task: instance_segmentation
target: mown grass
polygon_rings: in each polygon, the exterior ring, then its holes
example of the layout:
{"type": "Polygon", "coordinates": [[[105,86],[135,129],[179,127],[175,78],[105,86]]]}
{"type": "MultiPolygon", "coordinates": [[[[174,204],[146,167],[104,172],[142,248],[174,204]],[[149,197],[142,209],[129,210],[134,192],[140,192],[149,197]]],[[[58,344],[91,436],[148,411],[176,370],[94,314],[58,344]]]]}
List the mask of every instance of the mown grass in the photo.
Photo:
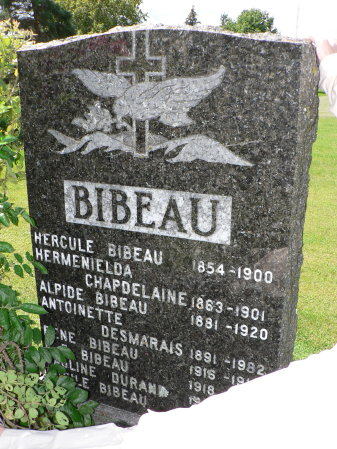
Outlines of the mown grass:
{"type": "Polygon", "coordinates": [[[337,341],[336,263],[337,250],[336,227],[336,197],[337,193],[336,182],[337,154],[337,120],[329,110],[327,96],[320,96],[320,115],[317,139],[313,147],[313,157],[310,172],[310,180],[304,234],[304,244],[303,248],[304,260],[301,273],[298,308],[298,326],[294,354],[294,359],[304,358],[311,354],[332,347],[337,341]]]}
{"type": "MultiPolygon", "coordinates": [[[[14,247],[15,251],[23,255],[28,251],[32,251],[31,246],[30,227],[28,223],[22,219],[21,220],[18,226],[11,225],[11,227],[1,229],[1,240],[9,241],[14,247]]],[[[36,290],[34,277],[26,275],[23,279],[11,272],[7,277],[7,279],[14,289],[21,293],[20,297],[26,302],[37,302],[36,290]]],[[[9,200],[17,206],[24,207],[28,210],[27,190],[25,181],[20,181],[17,183],[11,183],[8,185],[9,195],[9,200]]]]}
{"type": "MultiPolygon", "coordinates": [[[[320,96],[320,116],[317,139],[313,148],[313,157],[310,172],[310,181],[304,235],[304,261],[301,273],[298,308],[298,326],[294,354],[294,359],[301,359],[325,349],[331,348],[337,341],[336,263],[336,196],[337,134],[337,119],[333,117],[329,110],[326,96],[320,96]]],[[[13,244],[18,252],[25,253],[31,246],[29,225],[23,221],[20,226],[2,230],[2,240],[8,240],[13,244]]],[[[34,278],[26,276],[23,280],[12,274],[10,280],[15,289],[22,293],[22,297],[27,302],[36,302],[36,294],[34,278]]],[[[10,200],[21,206],[27,207],[27,197],[25,181],[10,186],[10,200]]]]}

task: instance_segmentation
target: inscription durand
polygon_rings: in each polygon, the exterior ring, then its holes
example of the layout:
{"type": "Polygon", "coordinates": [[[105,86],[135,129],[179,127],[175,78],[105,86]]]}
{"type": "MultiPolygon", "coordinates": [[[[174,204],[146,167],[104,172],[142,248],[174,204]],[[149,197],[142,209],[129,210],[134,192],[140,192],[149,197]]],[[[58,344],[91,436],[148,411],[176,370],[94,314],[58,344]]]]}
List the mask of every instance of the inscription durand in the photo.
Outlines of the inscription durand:
{"type": "Polygon", "coordinates": [[[64,184],[65,209],[67,222],[151,234],[222,244],[230,244],[231,214],[231,198],[225,196],[200,194],[187,192],[104,184],[74,181],[66,180],[64,184]]]}

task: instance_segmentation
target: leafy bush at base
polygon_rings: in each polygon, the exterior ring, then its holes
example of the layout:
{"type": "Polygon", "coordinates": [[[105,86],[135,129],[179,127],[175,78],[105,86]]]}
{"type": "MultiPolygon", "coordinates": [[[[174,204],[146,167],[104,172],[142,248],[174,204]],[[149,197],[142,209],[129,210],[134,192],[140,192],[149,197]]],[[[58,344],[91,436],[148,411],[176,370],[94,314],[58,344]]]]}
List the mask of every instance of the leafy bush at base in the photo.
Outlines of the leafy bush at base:
{"type": "MultiPolygon", "coordinates": [[[[44,336],[29,314],[38,315],[48,313],[43,307],[33,303],[27,303],[20,299],[20,294],[10,285],[5,284],[8,271],[13,271],[18,277],[32,276],[34,268],[47,275],[47,270],[42,264],[36,261],[28,251],[23,255],[17,252],[10,242],[0,241],[0,423],[11,428],[26,428],[44,430],[88,426],[93,424],[92,415],[98,403],[88,400],[88,392],[76,386],[75,380],[67,375],[64,364],[75,358],[73,352],[65,346],[54,346],[55,331],[50,325],[44,336]]],[[[18,225],[20,218],[35,226],[35,221],[24,208],[15,206],[7,197],[7,185],[9,181],[17,182],[23,175],[23,151],[20,133],[20,106],[18,94],[16,51],[29,36],[26,32],[22,32],[15,23],[3,22],[0,25],[0,211],[0,229],[18,225]]]]}

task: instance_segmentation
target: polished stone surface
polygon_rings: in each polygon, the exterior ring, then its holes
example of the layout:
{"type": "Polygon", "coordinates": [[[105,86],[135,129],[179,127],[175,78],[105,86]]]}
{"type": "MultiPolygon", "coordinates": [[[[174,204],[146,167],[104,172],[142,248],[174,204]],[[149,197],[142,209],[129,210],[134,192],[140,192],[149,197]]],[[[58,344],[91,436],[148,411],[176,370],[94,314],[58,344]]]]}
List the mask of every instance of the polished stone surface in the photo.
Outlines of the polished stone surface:
{"type": "Polygon", "coordinates": [[[302,236],[312,143],[316,135],[318,70],[312,45],[268,35],[242,37],[213,29],[139,26],[31,47],[19,52],[20,79],[30,211],[40,226],[33,233],[34,255],[48,267],[49,276],[37,274],[39,301],[51,311],[42,321],[58,328],[61,341],[73,349],[78,357],[68,370],[99,402],[131,412],[143,413],[146,408],[164,410],[196,403],[209,395],[287,365],[291,360],[296,324],[296,309],[299,273],[302,261],[302,236]]]}

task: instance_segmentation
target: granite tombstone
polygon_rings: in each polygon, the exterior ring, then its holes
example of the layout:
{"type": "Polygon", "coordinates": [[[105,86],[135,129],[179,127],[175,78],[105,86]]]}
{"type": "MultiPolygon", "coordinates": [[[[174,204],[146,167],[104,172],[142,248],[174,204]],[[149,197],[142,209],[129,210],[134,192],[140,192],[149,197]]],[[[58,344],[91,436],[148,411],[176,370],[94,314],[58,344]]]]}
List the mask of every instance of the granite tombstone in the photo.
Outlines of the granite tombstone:
{"type": "Polygon", "coordinates": [[[49,312],[41,324],[56,326],[59,342],[69,345],[78,358],[68,364],[69,373],[101,403],[129,413],[130,420],[147,409],[164,410],[199,403],[203,398],[287,365],[291,360],[296,324],[296,308],[309,163],[316,130],[317,98],[317,70],[314,52],[310,44],[271,36],[242,36],[225,33],[214,28],[139,27],[117,28],[101,35],[84,36],[28,47],[18,52],[30,213],[40,226],[32,231],[34,257],[48,268],[49,275],[36,274],[38,300],[49,312]]]}

